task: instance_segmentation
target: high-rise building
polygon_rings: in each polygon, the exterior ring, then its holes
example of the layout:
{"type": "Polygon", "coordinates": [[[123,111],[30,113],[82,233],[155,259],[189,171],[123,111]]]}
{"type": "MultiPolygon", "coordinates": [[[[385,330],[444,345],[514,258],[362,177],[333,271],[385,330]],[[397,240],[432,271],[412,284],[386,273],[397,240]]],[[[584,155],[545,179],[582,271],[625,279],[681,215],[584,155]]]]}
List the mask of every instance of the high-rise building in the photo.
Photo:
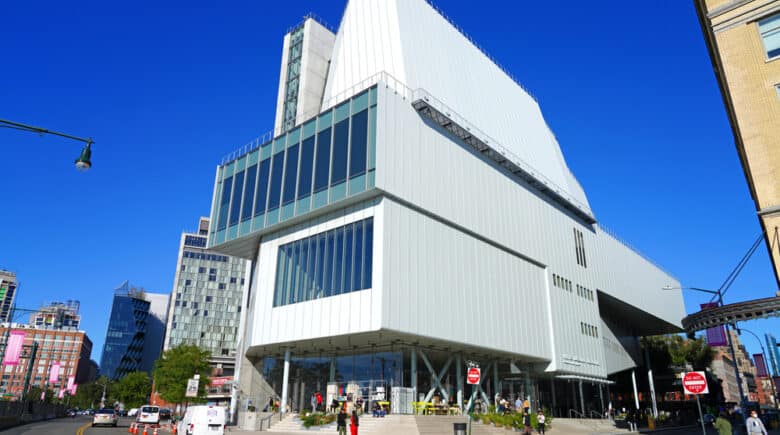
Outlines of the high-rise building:
{"type": "Polygon", "coordinates": [[[113,379],[118,379],[129,373],[136,371],[151,372],[154,363],[161,354],[165,328],[169,296],[162,294],[147,293],[144,289],[133,287],[126,281],[115,290],[104,346],[100,362],[100,374],[113,379]]]}
{"type": "MultiPolygon", "coordinates": [[[[25,349],[20,360],[17,365],[5,365],[0,383],[0,390],[18,396],[23,392],[25,376],[29,369],[31,375],[28,387],[36,386],[43,389],[48,388],[58,394],[60,390],[67,388],[70,377],[76,384],[84,384],[95,379],[95,362],[90,360],[92,349],[92,342],[84,331],[69,329],[48,329],[32,325],[10,324],[12,331],[21,331],[25,333],[24,343],[25,349]],[[59,370],[56,383],[49,383],[51,369],[53,365],[59,366],[59,370]],[[35,358],[31,358],[32,347],[34,342],[38,343],[35,358]]],[[[9,325],[7,323],[0,327],[0,335],[4,335],[9,325]]]]}
{"type": "Polygon", "coordinates": [[[30,315],[30,325],[46,329],[55,329],[78,330],[81,318],[79,314],[80,302],[73,300],[68,300],[65,302],[53,302],[40,308],[38,311],[30,315]]]}
{"type": "Polygon", "coordinates": [[[741,403],[739,392],[739,388],[736,380],[736,376],[734,368],[734,363],[729,350],[722,348],[716,348],[715,355],[711,365],[712,373],[720,380],[725,402],[736,403],[741,403]]]}
{"type": "Polygon", "coordinates": [[[780,81],[780,0],[694,0],[736,144],[737,149],[764,234],[777,281],[780,287],[780,189],[777,184],[780,171],[780,81]]]}
{"type": "MultiPolygon", "coordinates": [[[[735,330],[729,328],[728,332],[731,338],[736,358],[736,365],[738,366],[743,393],[746,399],[752,401],[758,401],[757,382],[759,382],[756,367],[750,355],[743,344],[741,343],[740,336],[735,330]]],[[[728,346],[713,346],[718,353],[729,355],[729,360],[731,360],[730,353],[731,352],[728,346]]],[[[738,392],[735,392],[730,398],[738,397],[738,392]]],[[[732,365],[731,374],[735,376],[732,365]]],[[[736,400],[735,403],[740,403],[740,400],[736,400]]],[[[725,379],[719,375],[719,379],[725,379]]]]}
{"type": "Polygon", "coordinates": [[[13,272],[5,270],[0,270],[0,323],[12,321],[10,317],[16,293],[17,285],[16,274],[13,272]]]}
{"type": "MultiPolygon", "coordinates": [[[[680,292],[663,291],[664,286],[680,287],[678,280],[600,226],[542,113],[538,101],[425,0],[349,0],[336,34],[309,17],[285,36],[274,139],[260,140],[227,158],[217,167],[209,236],[210,250],[252,261],[248,298],[243,302],[238,395],[240,405],[266,403],[272,393],[295,410],[305,409],[313,390],[326,392],[326,403],[343,391],[368,400],[395,395],[428,401],[436,394],[464,406],[478,395],[491,404],[495,395],[523,395],[564,415],[570,410],[605,409],[603,384],[627,378],[642,360],[637,336],[679,332],[685,312],[680,292]],[[469,398],[463,376],[467,361],[482,367],[482,383],[469,398]]],[[[638,398],[629,381],[616,387],[638,398]]],[[[394,404],[401,413],[412,410],[399,400],[394,404]]]]}
{"type": "Polygon", "coordinates": [[[769,369],[772,376],[780,376],[780,352],[776,338],[770,333],[766,333],[765,337],[767,348],[767,356],[769,360],[769,369]]]}
{"type": "Polygon", "coordinates": [[[209,399],[216,402],[223,402],[230,398],[230,386],[235,366],[237,335],[240,319],[242,297],[245,286],[246,260],[206,251],[209,218],[200,218],[197,232],[185,232],[181,235],[177,267],[169,309],[164,351],[182,344],[194,344],[211,353],[212,357],[211,361],[215,377],[228,384],[226,388],[209,388],[209,399]]]}

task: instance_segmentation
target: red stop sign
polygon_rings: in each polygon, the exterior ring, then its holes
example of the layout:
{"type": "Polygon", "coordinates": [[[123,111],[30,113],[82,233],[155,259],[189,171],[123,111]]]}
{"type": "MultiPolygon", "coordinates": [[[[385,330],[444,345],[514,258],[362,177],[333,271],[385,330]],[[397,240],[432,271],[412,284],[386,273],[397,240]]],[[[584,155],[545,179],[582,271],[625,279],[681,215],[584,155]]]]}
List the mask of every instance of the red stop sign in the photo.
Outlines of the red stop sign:
{"type": "Polygon", "coordinates": [[[699,371],[697,372],[688,372],[684,374],[683,379],[683,387],[686,394],[708,394],[708,387],[706,379],[704,372],[699,371]]]}
{"type": "Polygon", "coordinates": [[[467,383],[470,384],[475,385],[480,383],[481,370],[477,367],[472,367],[467,369],[467,383]]]}

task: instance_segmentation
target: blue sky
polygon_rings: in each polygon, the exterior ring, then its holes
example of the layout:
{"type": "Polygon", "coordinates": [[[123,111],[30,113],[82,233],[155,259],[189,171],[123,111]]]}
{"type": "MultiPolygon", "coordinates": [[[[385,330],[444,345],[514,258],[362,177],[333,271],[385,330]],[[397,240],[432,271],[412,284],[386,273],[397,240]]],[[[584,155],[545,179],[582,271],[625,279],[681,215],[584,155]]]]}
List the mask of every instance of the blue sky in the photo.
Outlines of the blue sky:
{"type": "MultiPolygon", "coordinates": [[[[139,2],[134,5],[93,0],[75,3],[47,1],[10,2],[0,17],[0,38],[4,43],[0,72],[0,117],[95,139],[92,170],[82,175],[71,166],[82,145],[62,139],[0,129],[0,148],[2,155],[0,267],[16,271],[21,282],[18,306],[32,309],[49,300],[81,299],[83,326],[94,342],[93,359],[100,358],[113,289],[126,279],[153,292],[171,292],[180,231],[195,228],[199,216],[208,214],[216,165],[221,157],[272,128],[283,34],[310,11],[336,27],[346,1],[331,1],[139,2]]],[[[665,0],[632,10],[623,2],[570,3],[484,0],[439,2],[439,7],[536,96],[571,168],[585,189],[598,219],[679,278],[687,286],[717,288],[760,231],[692,2],[665,0]]],[[[732,301],[773,295],[777,288],[763,244],[725,299],[732,301]]],[[[745,325],[758,334],[778,328],[776,319],[745,325]]],[[[708,300],[707,294],[686,294],[689,313],[708,300]]],[[[754,338],[745,337],[749,351],[759,351],[754,338]]]]}

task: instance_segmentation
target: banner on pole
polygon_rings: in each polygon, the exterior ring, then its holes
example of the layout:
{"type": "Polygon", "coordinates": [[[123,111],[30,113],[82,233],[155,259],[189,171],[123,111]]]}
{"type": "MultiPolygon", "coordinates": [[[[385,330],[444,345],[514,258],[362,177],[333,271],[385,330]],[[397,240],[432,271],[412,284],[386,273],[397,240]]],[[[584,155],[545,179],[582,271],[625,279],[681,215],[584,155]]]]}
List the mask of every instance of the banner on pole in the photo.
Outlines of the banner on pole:
{"type": "Polygon", "coordinates": [[[70,390],[70,395],[75,397],[78,385],[79,384],[74,383],[71,389],[70,390]]]}
{"type": "Polygon", "coordinates": [[[71,391],[75,382],[75,376],[72,376],[68,377],[67,387],[66,387],[68,391],[71,391]]]}
{"type": "Polygon", "coordinates": [[[61,399],[65,398],[64,397],[65,391],[65,389],[60,389],[58,394],[58,398],[61,399]]]}
{"type": "Polygon", "coordinates": [[[49,377],[49,383],[57,383],[59,378],[60,363],[58,362],[52,362],[49,377]]]}
{"type": "MultiPolygon", "coordinates": [[[[718,326],[706,329],[707,344],[710,346],[727,346],[728,343],[724,326],[718,326]]],[[[703,310],[718,307],[718,303],[716,302],[700,304],[700,308],[703,310]]]]}
{"type": "Polygon", "coordinates": [[[198,397],[199,379],[189,379],[187,385],[185,396],[186,397],[198,397]]]}
{"type": "Polygon", "coordinates": [[[8,365],[18,365],[22,352],[25,335],[26,335],[24,331],[12,331],[9,335],[2,364],[8,365]]]}

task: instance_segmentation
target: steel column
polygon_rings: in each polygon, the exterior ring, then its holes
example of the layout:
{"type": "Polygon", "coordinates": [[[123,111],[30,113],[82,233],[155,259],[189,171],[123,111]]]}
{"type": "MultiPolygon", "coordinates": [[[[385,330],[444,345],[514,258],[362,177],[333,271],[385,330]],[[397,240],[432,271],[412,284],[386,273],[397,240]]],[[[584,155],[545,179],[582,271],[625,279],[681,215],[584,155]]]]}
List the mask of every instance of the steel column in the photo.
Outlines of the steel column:
{"type": "Polygon", "coordinates": [[[282,396],[280,406],[280,413],[282,414],[286,413],[286,409],[287,405],[288,397],[289,372],[290,368],[290,350],[286,348],[284,356],[283,381],[282,390],[282,396]]]}

